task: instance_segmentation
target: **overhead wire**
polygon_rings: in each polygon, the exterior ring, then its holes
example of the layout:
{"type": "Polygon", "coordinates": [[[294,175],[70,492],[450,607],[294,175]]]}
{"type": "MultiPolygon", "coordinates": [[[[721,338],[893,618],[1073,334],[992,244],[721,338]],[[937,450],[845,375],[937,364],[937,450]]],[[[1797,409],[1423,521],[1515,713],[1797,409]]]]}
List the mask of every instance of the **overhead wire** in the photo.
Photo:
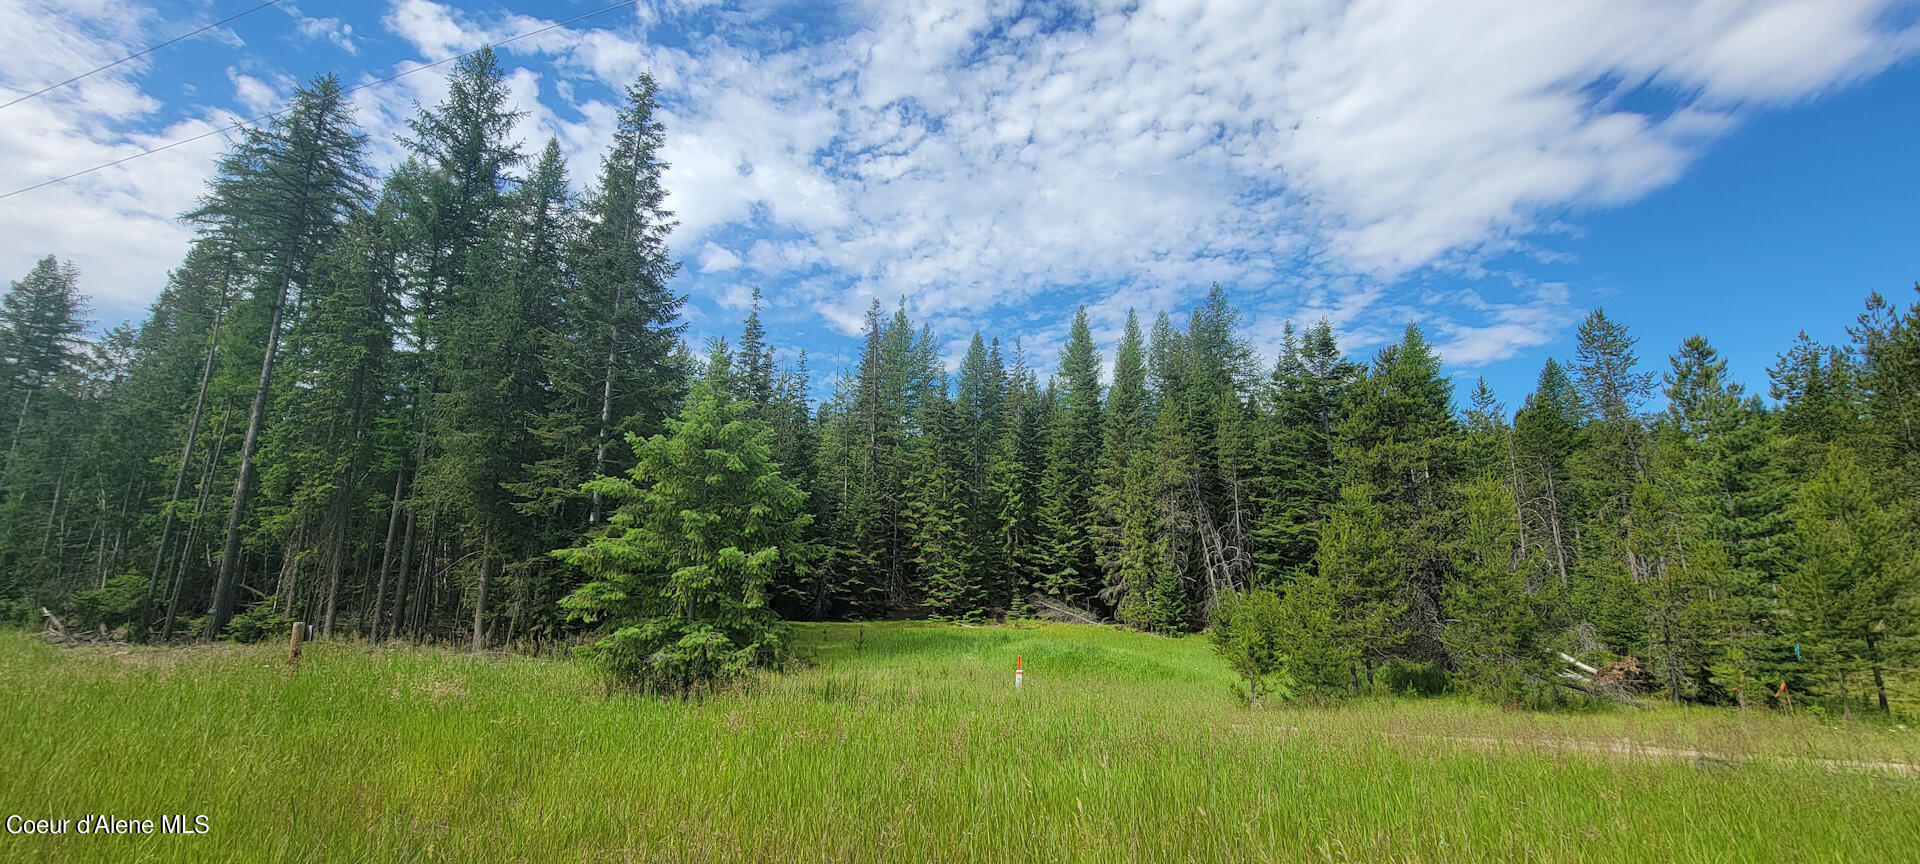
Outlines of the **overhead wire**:
{"type": "MultiPolygon", "coordinates": [[[[499,47],[625,7],[635,5],[640,0],[621,0],[621,1],[565,20],[549,24],[460,54],[454,55],[355,86],[344,91],[343,95],[349,95],[405,77],[418,72],[460,60],[486,50],[499,47]]],[[[0,200],[43,188],[191,143],[269,120],[286,112],[286,107],[276,111],[205,132],[82,170],[0,194],[0,200]]]]}
{"type": "Polygon", "coordinates": [[[132,54],[57,83],[19,97],[0,105],[1,110],[84,79],[98,73],[234,21],[251,13],[278,4],[282,0],[268,0],[255,6],[187,33],[169,39],[132,54]]]}

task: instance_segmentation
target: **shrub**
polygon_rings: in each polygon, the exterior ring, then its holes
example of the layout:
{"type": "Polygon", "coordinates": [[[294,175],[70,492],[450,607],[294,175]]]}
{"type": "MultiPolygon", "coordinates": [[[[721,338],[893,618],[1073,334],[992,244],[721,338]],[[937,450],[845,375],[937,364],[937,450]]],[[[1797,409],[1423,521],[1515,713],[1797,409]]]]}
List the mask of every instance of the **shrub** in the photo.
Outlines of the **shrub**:
{"type": "Polygon", "coordinates": [[[1450,684],[1448,672],[1437,662],[1431,661],[1420,662],[1398,659],[1389,662],[1381,672],[1381,681],[1390,692],[1403,695],[1433,696],[1445,693],[1450,684]]]}
{"type": "Polygon", "coordinates": [[[148,579],[140,574],[127,573],[110,579],[100,588],[78,592],[72,595],[64,605],[69,617],[69,629],[83,629],[103,626],[110,630],[131,623],[138,617],[146,595],[148,579]]]}
{"type": "Polygon", "coordinates": [[[24,598],[0,599],[0,626],[33,629],[39,626],[42,617],[37,606],[24,598]]]}
{"type": "Polygon", "coordinates": [[[1333,699],[1350,693],[1355,681],[1354,669],[1360,658],[1352,640],[1343,637],[1343,633],[1352,633],[1351,626],[1343,630],[1342,613],[1332,585],[1326,575],[1313,569],[1294,574],[1285,584],[1280,597],[1278,647],[1289,659],[1289,671],[1302,695],[1321,700],[1333,699]]]}
{"type": "Polygon", "coordinates": [[[238,643],[253,643],[291,635],[293,620],[277,611],[277,597],[269,596],[230,620],[222,637],[238,643]]]}
{"type": "Polygon", "coordinates": [[[1258,706],[1267,698],[1286,700],[1292,698],[1294,681],[1289,672],[1289,661],[1281,646],[1286,628],[1285,609],[1279,596],[1268,590],[1258,589],[1223,597],[1214,614],[1212,635],[1217,649],[1232,669],[1244,679],[1244,691],[1237,687],[1235,691],[1248,705],[1258,706]]]}

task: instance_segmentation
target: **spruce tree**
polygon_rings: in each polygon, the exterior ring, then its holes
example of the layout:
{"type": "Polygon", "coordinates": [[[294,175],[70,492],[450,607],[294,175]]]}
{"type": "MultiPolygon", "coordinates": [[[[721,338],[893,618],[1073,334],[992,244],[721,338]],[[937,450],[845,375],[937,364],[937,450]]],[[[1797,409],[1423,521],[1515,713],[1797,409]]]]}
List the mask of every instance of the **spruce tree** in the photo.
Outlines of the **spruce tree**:
{"type": "Polygon", "coordinates": [[[1261,581],[1277,582],[1310,565],[1317,548],[1319,532],[1340,489],[1334,452],[1342,403],[1363,370],[1340,354],[1330,322],[1323,319],[1295,337],[1290,323],[1264,397],[1268,406],[1259,435],[1259,456],[1264,479],[1253,530],[1254,557],[1261,581]]]}
{"type": "Polygon", "coordinates": [[[559,559],[582,570],[589,579],[562,602],[572,616],[598,626],[603,636],[590,649],[612,681],[623,686],[684,697],[705,691],[752,668],[777,664],[785,654],[784,630],[767,602],[771,581],[783,558],[799,554],[806,523],[805,493],[782,476],[771,460],[771,428],[749,417],[746,403],[730,400],[711,379],[697,380],[679,417],[668,422],[669,432],[644,439],[630,437],[637,462],[625,478],[602,477],[589,484],[617,506],[610,520],[575,546],[554,552],[559,559]]]}
{"type": "Polygon", "coordinates": [[[1440,637],[1461,682],[1474,691],[1503,702],[1526,702],[1550,682],[1553,669],[1549,644],[1553,624],[1546,594],[1554,583],[1546,577],[1543,547],[1525,551],[1513,494],[1491,470],[1465,485],[1460,496],[1462,530],[1454,551],[1454,572],[1444,588],[1442,607],[1447,623],[1440,637]]]}
{"type": "Polygon", "coordinates": [[[1057,405],[1051,421],[1045,473],[1041,481],[1039,524],[1043,533],[1040,589],[1048,594],[1076,602],[1090,599],[1095,583],[1095,551],[1089,537],[1092,495],[1101,440],[1101,387],[1099,381],[1101,360],[1092,338],[1085,310],[1082,306],[1074,317],[1066,345],[1062,348],[1057,383],[1057,405]]]}
{"type": "MultiPolygon", "coordinates": [[[[672,260],[665,240],[676,224],[665,204],[663,148],[667,131],[658,118],[658,84],[645,72],[626,91],[626,101],[617,117],[613,143],[603,160],[598,178],[581,203],[582,228],[570,258],[574,283],[561,309],[563,327],[549,347],[549,372],[560,395],[546,432],[578,460],[573,469],[581,480],[619,473],[621,467],[615,445],[625,432],[647,435],[657,431],[684,389],[672,358],[684,326],[676,323],[685,300],[667,287],[680,265],[672,260]]],[[[587,518],[598,521],[602,507],[592,498],[587,518]]]]}
{"type": "Polygon", "coordinates": [[[255,463],[273,389],[273,374],[289,302],[303,298],[317,260],[347,217],[361,207],[367,195],[363,136],[354,129],[350,108],[336,79],[326,75],[297,90],[289,108],[263,129],[250,129],[223,163],[206,199],[188,218],[229,236],[248,250],[248,277],[255,301],[267,308],[259,371],[245,427],[220,561],[204,635],[209,640],[219,635],[230,617],[239,582],[243,522],[253,490],[255,463]]]}
{"type": "Polygon", "coordinates": [[[1464,470],[1459,426],[1451,407],[1451,382],[1440,375],[1439,359],[1417,326],[1409,325],[1401,342],[1383,348],[1375,357],[1371,374],[1354,386],[1343,412],[1335,454],[1342,472],[1343,506],[1353,518],[1352,492],[1363,489],[1370,498],[1369,518],[1353,524],[1389,526],[1385,549],[1401,583],[1398,598],[1411,618],[1393,625],[1402,629],[1417,620],[1420,652],[1438,651],[1437,612],[1450,563],[1449,547],[1456,532],[1453,491],[1464,470]]]}
{"type": "Polygon", "coordinates": [[[1849,448],[1835,448],[1821,469],[1801,488],[1790,513],[1795,527],[1790,542],[1790,565],[1780,587],[1791,630],[1819,693],[1837,700],[1849,715],[1856,699],[1871,690],[1881,713],[1890,712],[1885,670],[1910,661],[1916,628],[1913,605],[1920,573],[1915,563],[1920,553],[1908,532],[1914,513],[1878,504],[1869,471],[1849,448]]]}
{"type": "Polygon", "coordinates": [[[909,471],[903,516],[910,531],[916,585],[925,596],[926,608],[930,615],[957,620],[979,620],[986,614],[986,595],[967,526],[969,496],[963,478],[964,460],[955,457],[963,452],[959,446],[952,402],[947,398],[943,381],[922,397],[917,422],[919,434],[909,443],[909,471]]]}

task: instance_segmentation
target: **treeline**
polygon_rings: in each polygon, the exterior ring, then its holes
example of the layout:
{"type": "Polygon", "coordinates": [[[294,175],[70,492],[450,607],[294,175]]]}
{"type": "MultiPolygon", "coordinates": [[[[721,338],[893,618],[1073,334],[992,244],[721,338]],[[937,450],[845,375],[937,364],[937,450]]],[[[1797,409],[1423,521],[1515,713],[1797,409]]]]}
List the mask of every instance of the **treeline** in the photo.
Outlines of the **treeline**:
{"type": "Polygon", "coordinates": [[[1798,339],[1771,370],[1770,403],[1728,378],[1725,362],[1702,337],[1687,339],[1659,373],[1643,365],[1629,331],[1597,310],[1582,324],[1574,357],[1545,364],[1535,390],[1511,413],[1481,383],[1460,412],[1434,349],[1415,326],[1364,364],[1345,358],[1328,323],[1291,328],[1265,362],[1218,285],[1187,318],[1129,319],[1103,385],[1104,359],[1081,310],[1057,359],[1028,357],[1020,341],[976,335],[957,371],[944,368],[932,331],[874,303],[859,360],[816,409],[805,356],[776,358],[754,306],[735,345],[684,346],[672,278],[653,81],[633,85],[598,177],[576,198],[553,142],[532,158],[505,140],[516,119],[492,55],[463,59],[444,101],[413,119],[408,159],[376,187],[337,83],[325,77],[300,90],[290,111],[236,143],[191,219],[202,230],[143,323],[86,342],[76,273],[50,256],[11,288],[0,311],[0,533],[0,596],[30,616],[42,605],[146,639],[251,635],[299,618],[373,638],[465,639],[475,648],[571,636],[583,609],[616,610],[632,596],[561,603],[595,578],[614,586],[647,555],[700,559],[703,540],[664,545],[614,523],[619,500],[679,501],[672,513],[779,514],[784,546],[763,604],[756,587],[726,607],[751,618],[765,604],[788,618],[936,617],[980,621],[1075,610],[1163,633],[1256,621],[1289,689],[1332,695],[1436,675],[1505,700],[1537,698],[1556,681],[1558,651],[1632,670],[1673,699],[1747,705],[1805,696],[1891,708],[1890,689],[1913,675],[1920,504],[1920,311],[1873,295],[1844,346],[1798,339]],[[686,428],[778,467],[718,501],[687,492],[686,428]],[[665,492],[594,479],[627,477],[640,451],[681,469],[665,492]]]}
{"type": "Polygon", "coordinates": [[[84,344],[74,272],[46,258],[6,298],[6,463],[0,477],[0,595],[126,621],[137,638],[224,634],[242,609],[241,628],[276,627],[288,616],[378,637],[471,638],[476,646],[554,634],[561,623],[556,606],[575,581],[549,553],[604,517],[601,503],[580,485],[632,464],[624,435],[654,433],[680,396],[691,365],[680,348],[679,298],[665,287],[677,267],[668,257],[654,82],[643,76],[631,87],[597,177],[576,199],[554,141],[531,157],[506,140],[517,119],[494,56],[483,51],[459,63],[444,101],[412,119],[406,160],[375,189],[343,91],[330,76],[298,90],[288,111],[236,141],[189,220],[200,232],[140,327],[117,327],[96,345],[84,344]]]}

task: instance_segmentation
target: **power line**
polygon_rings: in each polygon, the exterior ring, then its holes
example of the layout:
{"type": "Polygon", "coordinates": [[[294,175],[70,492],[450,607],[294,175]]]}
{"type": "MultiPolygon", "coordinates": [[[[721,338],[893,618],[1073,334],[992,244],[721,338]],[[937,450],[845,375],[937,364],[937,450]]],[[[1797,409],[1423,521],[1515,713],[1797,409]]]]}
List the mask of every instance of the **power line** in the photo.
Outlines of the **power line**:
{"type": "MultiPolygon", "coordinates": [[[[518,34],[507,39],[355,86],[346,90],[343,95],[347,95],[390,82],[414,73],[456,61],[488,49],[499,47],[625,7],[635,5],[640,0],[624,0],[611,5],[558,22],[518,34]]],[[[0,194],[0,200],[56,184],[200,140],[272,119],[288,110],[284,108],[274,112],[219,128],[69,174],[0,194]]]]}
{"type": "Polygon", "coordinates": [[[68,79],[22,96],[0,105],[0,110],[73,83],[142,56],[236,20],[253,12],[278,4],[282,0],[268,0],[263,3],[192,31],[154,45],[135,53],[68,79]]]}

